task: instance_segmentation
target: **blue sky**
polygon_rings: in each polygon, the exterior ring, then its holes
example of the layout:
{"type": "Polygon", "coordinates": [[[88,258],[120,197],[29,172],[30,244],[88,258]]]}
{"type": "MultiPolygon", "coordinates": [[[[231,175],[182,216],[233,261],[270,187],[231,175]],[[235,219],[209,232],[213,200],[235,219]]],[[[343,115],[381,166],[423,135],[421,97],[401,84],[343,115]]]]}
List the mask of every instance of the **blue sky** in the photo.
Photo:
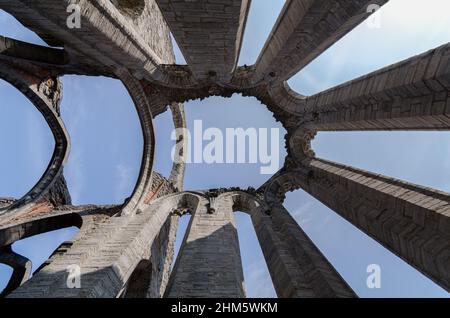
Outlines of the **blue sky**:
{"type": "MultiPolygon", "coordinates": [[[[122,83],[112,79],[75,76],[64,76],[63,81],[64,89],[62,116],[71,136],[72,144],[71,154],[65,172],[74,203],[121,203],[131,193],[137,178],[142,149],[142,140],[137,115],[122,83]]],[[[450,41],[450,2],[446,0],[393,0],[378,12],[382,28],[374,29],[364,23],[336,44],[289,81],[290,85],[302,94],[312,94],[450,41]]],[[[300,190],[287,195],[285,206],[360,297],[449,297],[447,293],[408,265],[307,194],[300,190]],[[382,271],[382,289],[368,289],[366,285],[366,269],[369,264],[380,264],[382,271]]],[[[340,132],[336,133],[319,133],[313,143],[317,156],[450,192],[450,132],[340,132]]],[[[50,160],[54,144],[51,133],[41,115],[20,93],[0,80],[0,148],[3,154],[0,158],[0,196],[21,197],[36,183],[50,160]]],[[[235,95],[229,99],[215,97],[186,104],[188,127],[192,127],[194,120],[203,119],[203,127],[232,128],[281,128],[264,106],[255,99],[235,95]]],[[[243,186],[260,186],[269,176],[259,174],[260,165],[238,164],[189,164],[186,172],[185,189],[205,189],[214,187],[243,186]]],[[[246,214],[236,213],[248,296],[273,297],[275,293],[249,218],[246,214]]],[[[249,65],[254,63],[283,5],[283,0],[253,0],[239,63],[249,65]]],[[[76,230],[68,229],[35,237],[15,243],[13,249],[32,259],[35,269],[63,241],[71,238],[76,230]]],[[[170,112],[156,118],[157,147],[156,170],[168,176],[171,166],[170,151],[173,144],[169,137],[173,128],[170,112]]],[[[44,44],[36,35],[26,30],[8,15],[0,11],[0,34],[39,44],[44,44]]],[[[0,289],[4,286],[10,274],[5,266],[0,265],[0,289]]],[[[179,232],[181,240],[188,218],[183,217],[179,232]]],[[[177,49],[177,63],[185,62],[177,49]]],[[[286,154],[281,146],[280,157],[286,154]]],[[[284,144],[282,132],[279,141],[284,144]]]]}

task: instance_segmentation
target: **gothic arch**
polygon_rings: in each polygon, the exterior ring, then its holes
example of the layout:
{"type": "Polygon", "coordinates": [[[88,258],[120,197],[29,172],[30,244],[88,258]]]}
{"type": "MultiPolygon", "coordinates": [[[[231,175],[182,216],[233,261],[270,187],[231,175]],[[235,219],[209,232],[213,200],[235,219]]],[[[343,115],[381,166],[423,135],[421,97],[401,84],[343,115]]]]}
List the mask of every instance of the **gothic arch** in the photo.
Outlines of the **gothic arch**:
{"type": "Polygon", "coordinates": [[[137,183],[131,196],[125,204],[122,213],[123,215],[132,214],[141,206],[152,185],[152,175],[155,147],[155,140],[153,122],[153,118],[150,104],[144,92],[140,83],[136,79],[131,76],[127,70],[121,69],[117,71],[117,76],[121,79],[133,100],[140,120],[144,143],[143,156],[137,183]]]}
{"type": "Polygon", "coordinates": [[[4,227],[0,229],[0,248],[11,245],[15,242],[22,239],[47,232],[73,226],[81,228],[83,224],[83,218],[78,213],[68,212],[63,212],[58,214],[51,216],[29,220],[23,223],[13,225],[8,227],[4,227]]]}
{"type": "Polygon", "coordinates": [[[0,209],[0,215],[11,215],[25,210],[43,196],[51,187],[61,174],[63,167],[67,160],[70,149],[70,138],[59,113],[59,105],[61,96],[60,85],[58,79],[52,77],[42,78],[37,77],[23,70],[12,67],[0,66],[0,77],[9,82],[26,96],[41,113],[51,129],[55,142],[54,152],[51,160],[46,170],[36,185],[26,194],[21,198],[5,209],[0,209]]]}

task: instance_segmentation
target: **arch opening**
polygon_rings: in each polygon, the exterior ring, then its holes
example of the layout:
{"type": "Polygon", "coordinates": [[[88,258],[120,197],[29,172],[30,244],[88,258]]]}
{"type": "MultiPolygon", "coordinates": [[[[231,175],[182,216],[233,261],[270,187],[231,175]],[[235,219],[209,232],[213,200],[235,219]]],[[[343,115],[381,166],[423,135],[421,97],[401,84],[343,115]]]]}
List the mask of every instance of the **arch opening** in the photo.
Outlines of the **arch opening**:
{"type": "Polygon", "coordinates": [[[173,261],[171,265],[172,269],[174,268],[178,260],[183,245],[186,240],[189,233],[188,229],[191,221],[192,217],[191,213],[187,213],[182,215],[178,218],[178,223],[176,235],[175,239],[174,248],[173,261]]]}
{"type": "Polygon", "coordinates": [[[0,296],[4,290],[7,286],[13,274],[13,268],[7,265],[0,263],[0,296]]]}
{"type": "Polygon", "coordinates": [[[276,292],[271,278],[270,273],[259,242],[249,213],[240,211],[235,211],[235,217],[241,254],[246,292],[248,298],[277,298],[276,292]]]}
{"type": "Polygon", "coordinates": [[[171,152],[175,144],[175,141],[168,142],[168,138],[175,129],[171,115],[171,111],[166,111],[156,117],[154,121],[155,129],[158,133],[156,135],[156,143],[157,147],[155,153],[154,170],[168,178],[170,174],[172,167],[171,156],[171,152]]]}
{"type": "MultiPolygon", "coordinates": [[[[73,244],[69,242],[79,231],[78,223],[77,226],[66,227],[55,230],[46,231],[36,235],[28,236],[25,234],[23,238],[13,242],[12,244],[6,246],[6,251],[10,249],[11,252],[17,254],[17,256],[27,261],[27,263],[23,278],[19,276],[15,277],[15,279],[21,279],[16,281],[18,284],[23,279],[28,279],[47,265],[49,264],[50,258],[56,254],[62,255],[73,244]]],[[[8,286],[8,295],[16,287],[13,282],[13,286],[9,285],[11,279],[17,272],[10,267],[0,263],[0,293],[8,286]]],[[[22,275],[21,273],[17,273],[17,275],[22,275]]]]}
{"type": "Polygon", "coordinates": [[[71,153],[65,169],[65,174],[69,190],[74,204],[109,204],[114,203],[121,204],[133,191],[139,176],[143,152],[143,137],[138,115],[133,102],[128,92],[120,81],[102,77],[63,76],[62,80],[65,90],[61,108],[62,116],[70,134],[72,141],[71,153]]]}
{"type": "Polygon", "coordinates": [[[4,154],[0,160],[0,197],[12,197],[19,199],[29,191],[40,180],[47,168],[52,158],[55,143],[52,132],[42,115],[30,101],[18,90],[4,80],[0,80],[0,94],[4,100],[9,100],[0,107],[0,143],[2,146],[2,153],[4,154]],[[13,140],[11,136],[15,137],[13,140]]]}
{"type": "Polygon", "coordinates": [[[286,154],[284,137],[286,132],[281,123],[274,121],[273,115],[254,97],[244,97],[235,93],[231,98],[217,97],[210,97],[202,101],[196,100],[186,103],[186,116],[188,137],[190,141],[186,155],[186,162],[185,189],[205,189],[227,187],[236,187],[246,188],[250,186],[257,188],[262,184],[283,165],[286,154]]]}
{"type": "Polygon", "coordinates": [[[183,156],[186,147],[185,142],[186,138],[185,133],[186,124],[184,106],[183,104],[174,103],[169,106],[170,110],[159,115],[154,121],[155,131],[159,132],[155,136],[156,141],[155,142],[158,148],[155,152],[155,158],[153,167],[153,171],[156,171],[169,179],[178,190],[183,190],[185,167],[184,161],[178,159],[183,156]],[[170,136],[171,142],[167,142],[167,137],[170,136]]]}
{"type": "Polygon", "coordinates": [[[71,227],[63,228],[39,234],[16,241],[12,245],[12,250],[16,253],[24,256],[31,260],[32,264],[32,276],[34,274],[45,266],[50,257],[56,253],[60,247],[63,248],[72,245],[67,242],[74,238],[79,231],[79,227],[73,226],[71,227]]]}

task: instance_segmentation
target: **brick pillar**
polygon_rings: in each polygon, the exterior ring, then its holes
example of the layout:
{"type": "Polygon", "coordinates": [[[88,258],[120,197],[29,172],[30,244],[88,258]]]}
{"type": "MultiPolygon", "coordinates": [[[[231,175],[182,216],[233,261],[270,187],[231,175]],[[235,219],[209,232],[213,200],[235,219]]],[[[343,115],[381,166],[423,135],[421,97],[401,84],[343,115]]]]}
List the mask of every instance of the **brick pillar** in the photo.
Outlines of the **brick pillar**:
{"type": "MultiPolygon", "coordinates": [[[[171,208],[167,201],[162,200],[146,208],[140,213],[133,216],[112,217],[102,222],[97,224],[98,215],[90,222],[84,222],[80,231],[69,250],[62,254],[53,256],[50,263],[44,267],[30,279],[8,296],[14,298],[67,298],[71,297],[78,298],[114,298],[118,296],[129,281],[138,266],[144,260],[149,260],[151,248],[158,238],[170,215],[171,208]],[[70,267],[78,266],[80,282],[80,288],[72,288],[68,284],[70,267]]],[[[154,284],[158,290],[154,292],[150,291],[146,294],[157,295],[162,283],[154,284]]],[[[154,262],[156,271],[165,270],[165,266],[157,267],[161,264],[154,262]]],[[[142,275],[141,280],[149,279],[142,275]]],[[[164,274],[154,276],[163,278],[164,274]]],[[[175,195],[170,198],[177,198],[175,195]]],[[[141,270],[141,274],[146,272],[141,270]]]]}
{"type": "Polygon", "coordinates": [[[279,297],[288,298],[296,297],[300,298],[327,297],[357,297],[351,289],[317,248],[283,206],[277,205],[270,210],[270,216],[258,211],[252,211],[252,220],[276,291],[279,297]]]}
{"type": "Polygon", "coordinates": [[[308,162],[311,173],[301,184],[302,188],[364,232],[373,238],[447,290],[450,291],[450,194],[439,191],[415,185],[358,169],[319,159],[308,162]]]}
{"type": "Polygon", "coordinates": [[[383,5],[387,0],[332,1],[322,0],[287,0],[282,11],[261,52],[255,65],[255,82],[271,77],[280,82],[292,77],[332,45],[353,29],[371,14],[367,9],[367,5],[374,4],[383,5]]]}
{"type": "Polygon", "coordinates": [[[209,200],[202,198],[193,214],[169,283],[166,297],[216,297],[220,298],[229,297],[245,298],[244,281],[236,227],[234,217],[231,198],[221,196],[214,201],[214,209],[211,209],[209,200]]]}

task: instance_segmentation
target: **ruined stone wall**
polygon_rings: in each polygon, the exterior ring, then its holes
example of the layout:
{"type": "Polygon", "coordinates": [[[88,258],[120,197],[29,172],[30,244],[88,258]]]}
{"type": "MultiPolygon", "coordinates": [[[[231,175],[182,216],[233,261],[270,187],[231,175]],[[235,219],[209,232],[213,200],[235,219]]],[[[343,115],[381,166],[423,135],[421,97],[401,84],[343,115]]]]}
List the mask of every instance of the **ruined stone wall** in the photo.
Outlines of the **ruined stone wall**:
{"type": "Polygon", "coordinates": [[[173,64],[175,60],[172,43],[170,37],[170,31],[155,1],[156,0],[110,0],[129,21],[135,30],[151,48],[161,60],[161,64],[173,64]]]}
{"type": "Polygon", "coordinates": [[[179,217],[177,216],[170,216],[161,230],[158,237],[152,246],[151,251],[152,274],[149,288],[147,294],[148,297],[153,298],[158,298],[163,297],[169,278],[173,261],[174,253],[174,248],[179,217]]]}
{"type": "MultiPolygon", "coordinates": [[[[150,253],[151,273],[144,273],[150,275],[149,284],[146,296],[152,298],[161,298],[165,291],[169,278],[173,261],[174,253],[174,248],[179,217],[174,215],[169,217],[161,229],[157,237],[151,247],[150,253]]],[[[152,184],[151,190],[147,198],[148,202],[146,203],[151,203],[157,199],[175,193],[176,191],[172,183],[159,173],[153,171],[152,184]]]]}
{"type": "Polygon", "coordinates": [[[192,216],[187,233],[180,250],[171,278],[166,295],[170,297],[216,297],[220,298],[235,297],[245,297],[244,280],[237,233],[231,199],[226,196],[216,200],[213,211],[211,202],[205,198],[201,198],[197,207],[192,216]]]}

